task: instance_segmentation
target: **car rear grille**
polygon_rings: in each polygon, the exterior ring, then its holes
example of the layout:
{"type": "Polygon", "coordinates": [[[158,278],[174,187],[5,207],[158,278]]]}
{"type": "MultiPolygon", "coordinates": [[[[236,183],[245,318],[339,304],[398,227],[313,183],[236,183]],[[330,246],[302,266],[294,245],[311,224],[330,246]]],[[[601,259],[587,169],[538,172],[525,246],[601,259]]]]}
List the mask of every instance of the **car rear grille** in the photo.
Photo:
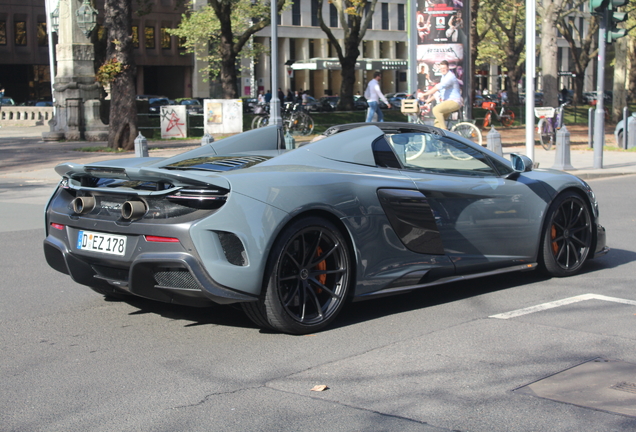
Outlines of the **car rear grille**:
{"type": "Polygon", "coordinates": [[[195,290],[199,291],[200,289],[199,285],[195,279],[189,271],[185,269],[166,269],[162,270],[154,271],[154,277],[157,283],[156,288],[169,288],[191,290],[195,290]]]}

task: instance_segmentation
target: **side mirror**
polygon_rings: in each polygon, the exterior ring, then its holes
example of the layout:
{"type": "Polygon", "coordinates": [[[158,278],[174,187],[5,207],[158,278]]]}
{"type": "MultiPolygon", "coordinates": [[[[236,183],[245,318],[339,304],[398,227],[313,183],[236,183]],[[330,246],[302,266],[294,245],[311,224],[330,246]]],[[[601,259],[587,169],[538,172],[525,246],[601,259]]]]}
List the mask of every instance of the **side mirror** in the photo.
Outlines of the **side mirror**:
{"type": "Polygon", "coordinates": [[[532,170],[533,166],[533,162],[528,156],[515,153],[510,154],[511,164],[514,171],[518,173],[528,172],[532,170]]]}

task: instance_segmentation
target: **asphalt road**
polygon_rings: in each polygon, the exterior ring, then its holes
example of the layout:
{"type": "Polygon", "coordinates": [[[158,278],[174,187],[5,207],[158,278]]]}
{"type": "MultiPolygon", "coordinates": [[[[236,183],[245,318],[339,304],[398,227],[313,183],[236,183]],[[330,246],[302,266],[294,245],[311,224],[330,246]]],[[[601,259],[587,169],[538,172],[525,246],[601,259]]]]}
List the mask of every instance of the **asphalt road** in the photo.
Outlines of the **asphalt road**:
{"type": "MultiPolygon", "coordinates": [[[[598,409],[598,400],[580,398],[571,403],[537,397],[540,388],[524,387],[599,357],[616,361],[628,368],[623,381],[636,387],[636,347],[636,306],[615,300],[635,301],[636,243],[635,220],[636,176],[622,176],[589,181],[598,197],[612,252],[589,263],[583,274],[568,279],[544,279],[534,272],[509,274],[349,305],[331,329],[314,335],[296,337],[259,331],[240,311],[232,307],[194,309],[139,300],[111,302],[48,267],[42,253],[42,209],[51,190],[46,182],[0,179],[0,431],[6,431],[465,431],[501,432],[524,431],[636,431],[636,415],[617,414],[612,406],[598,409]],[[492,316],[582,295],[595,293],[597,297],[506,319],[492,316]],[[330,388],[322,392],[309,391],[320,383],[330,388]]],[[[600,399],[620,395],[627,409],[636,407],[636,394],[607,389],[600,399]]],[[[599,374],[579,373],[570,388],[573,393],[588,385],[599,374]]],[[[566,384],[552,386],[553,392],[565,391],[566,384]]]]}

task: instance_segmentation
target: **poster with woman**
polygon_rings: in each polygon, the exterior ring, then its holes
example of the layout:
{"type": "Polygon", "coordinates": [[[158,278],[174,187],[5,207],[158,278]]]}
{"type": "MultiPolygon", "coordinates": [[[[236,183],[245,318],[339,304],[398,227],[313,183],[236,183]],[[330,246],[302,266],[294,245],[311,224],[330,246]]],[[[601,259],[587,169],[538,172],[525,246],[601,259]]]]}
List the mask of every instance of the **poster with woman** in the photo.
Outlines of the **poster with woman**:
{"type": "Polygon", "coordinates": [[[462,94],[464,94],[463,81],[464,81],[465,59],[464,53],[469,53],[467,31],[467,27],[464,18],[469,16],[463,0],[418,0],[416,24],[417,28],[417,52],[418,90],[426,91],[440,80],[439,63],[443,60],[448,61],[450,69],[457,77],[462,85],[462,94]]]}

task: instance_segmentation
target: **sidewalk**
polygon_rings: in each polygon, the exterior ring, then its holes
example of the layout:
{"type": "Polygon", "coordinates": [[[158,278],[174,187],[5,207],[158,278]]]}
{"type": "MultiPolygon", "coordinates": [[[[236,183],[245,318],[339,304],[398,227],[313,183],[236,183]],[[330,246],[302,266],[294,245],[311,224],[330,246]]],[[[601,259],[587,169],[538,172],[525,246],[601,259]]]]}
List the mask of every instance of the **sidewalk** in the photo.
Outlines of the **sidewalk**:
{"type": "MultiPolygon", "coordinates": [[[[106,147],[106,142],[76,142],[46,143],[41,140],[41,133],[49,130],[47,126],[0,128],[0,179],[27,180],[56,183],[60,178],[53,168],[59,163],[70,161],[85,163],[128,157],[134,157],[134,152],[106,153],[77,151],[78,149],[88,147],[106,147]]],[[[585,179],[623,175],[636,174],[636,152],[616,151],[603,151],[603,169],[594,169],[594,151],[588,147],[588,129],[579,125],[567,126],[571,136],[570,161],[573,169],[566,171],[585,179]]],[[[190,140],[168,141],[152,141],[148,143],[150,157],[168,157],[199,146],[201,139],[195,138],[190,140]]],[[[512,153],[526,154],[525,139],[525,127],[498,130],[501,134],[504,157],[512,153]]],[[[555,162],[556,150],[547,151],[537,144],[534,149],[534,162],[539,164],[539,168],[552,168],[555,162]]],[[[612,128],[606,128],[606,146],[616,146],[612,128]]],[[[301,137],[297,142],[311,139],[313,137],[301,137]]]]}

